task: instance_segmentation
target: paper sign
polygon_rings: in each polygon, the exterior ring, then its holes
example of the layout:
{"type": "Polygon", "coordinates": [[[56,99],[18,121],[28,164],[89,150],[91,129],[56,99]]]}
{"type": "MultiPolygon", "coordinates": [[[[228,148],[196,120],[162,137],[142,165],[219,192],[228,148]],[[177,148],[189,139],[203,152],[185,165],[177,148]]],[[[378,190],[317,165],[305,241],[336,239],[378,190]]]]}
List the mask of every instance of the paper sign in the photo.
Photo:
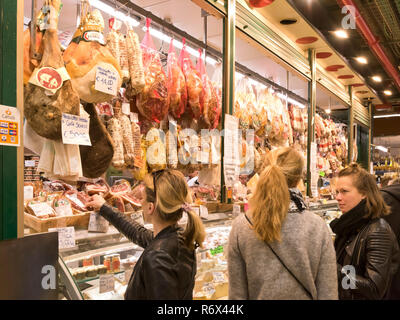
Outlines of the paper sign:
{"type": "Polygon", "coordinates": [[[33,160],[25,160],[25,167],[35,167],[35,161],[33,160]]]}
{"type": "Polygon", "coordinates": [[[2,105],[0,105],[0,145],[15,146],[20,146],[20,113],[18,109],[14,107],[10,107],[2,105]]]}
{"type": "Polygon", "coordinates": [[[30,209],[34,212],[35,216],[39,217],[43,216],[54,215],[55,213],[52,207],[46,203],[44,202],[39,203],[29,204],[30,209]]]}
{"type": "Polygon", "coordinates": [[[90,121],[88,118],[80,117],[73,115],[62,113],[62,138],[64,144],[68,144],[92,146],[89,134],[89,129],[90,121]]]}
{"type": "Polygon", "coordinates": [[[68,227],[64,228],[49,228],[48,231],[51,232],[56,231],[58,232],[59,242],[59,249],[71,248],[75,247],[75,231],[74,227],[68,227]]]}
{"type": "Polygon", "coordinates": [[[100,275],[99,280],[100,285],[99,288],[99,292],[100,294],[103,293],[114,291],[114,287],[115,283],[114,276],[113,274],[107,274],[105,275],[100,275]]]}
{"type": "Polygon", "coordinates": [[[109,226],[109,222],[104,218],[97,213],[96,212],[92,212],[90,215],[90,217],[88,229],[89,232],[99,232],[106,233],[108,230],[109,226]]]}
{"type": "Polygon", "coordinates": [[[115,71],[98,66],[97,68],[96,75],[95,90],[108,94],[113,95],[113,96],[117,95],[118,79],[117,74],[115,71]]]}
{"type": "Polygon", "coordinates": [[[200,217],[206,219],[208,218],[208,208],[206,206],[200,205],[200,217]]]}
{"type": "Polygon", "coordinates": [[[122,113],[128,116],[132,115],[131,114],[130,109],[130,104],[128,103],[122,103],[122,113]]]}
{"type": "Polygon", "coordinates": [[[241,206],[239,205],[233,205],[233,216],[236,217],[240,215],[241,211],[241,206]]]}

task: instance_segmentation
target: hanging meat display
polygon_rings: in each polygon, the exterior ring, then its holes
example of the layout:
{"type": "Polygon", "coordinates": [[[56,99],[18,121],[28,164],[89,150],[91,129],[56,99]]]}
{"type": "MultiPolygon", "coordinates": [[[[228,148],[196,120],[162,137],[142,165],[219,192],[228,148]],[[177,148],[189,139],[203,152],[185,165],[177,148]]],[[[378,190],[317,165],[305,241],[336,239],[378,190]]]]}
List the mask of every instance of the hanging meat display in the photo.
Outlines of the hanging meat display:
{"type": "Polygon", "coordinates": [[[99,103],[109,101],[120,89],[122,82],[122,74],[119,63],[110,51],[105,45],[104,38],[102,33],[104,29],[104,20],[99,10],[94,10],[89,12],[90,7],[88,1],[84,0],[82,4],[81,23],[78,29],[75,33],[72,41],[64,53],[64,60],[67,70],[71,77],[73,85],[82,100],[89,103],[99,103]],[[95,89],[96,77],[99,68],[101,68],[115,74],[116,90],[118,91],[113,94],[102,92],[95,89]]]}
{"type": "Polygon", "coordinates": [[[185,77],[179,65],[177,56],[173,45],[174,39],[171,39],[168,55],[167,67],[168,83],[168,101],[169,111],[171,115],[177,119],[179,119],[184,112],[187,102],[187,89],[186,84],[185,77]]]}
{"type": "Polygon", "coordinates": [[[168,96],[167,89],[167,79],[162,66],[159,54],[155,49],[153,41],[150,34],[150,27],[151,19],[146,18],[146,24],[147,28],[146,33],[141,45],[143,53],[143,63],[145,71],[145,85],[141,93],[137,95],[136,105],[139,111],[147,120],[159,122],[164,119],[168,112],[168,107],[167,100],[168,96]]]}
{"type": "Polygon", "coordinates": [[[179,61],[182,70],[185,76],[188,95],[188,108],[194,119],[198,120],[203,115],[204,101],[204,92],[203,85],[200,74],[198,72],[194,67],[188,52],[187,52],[185,43],[187,42],[183,37],[182,44],[183,42],[183,47],[180,54],[179,61]]]}
{"type": "Polygon", "coordinates": [[[66,113],[75,115],[79,115],[79,106],[80,108],[79,96],[72,86],[69,76],[64,67],[58,36],[58,15],[60,4],[60,0],[52,0],[47,3],[51,9],[47,12],[49,25],[43,38],[43,56],[39,66],[33,73],[28,83],[24,89],[24,107],[25,116],[29,124],[36,133],[41,136],[50,139],[56,140],[61,139],[61,123],[62,113],[66,113]]]}
{"type": "Polygon", "coordinates": [[[114,146],[110,135],[101,121],[93,104],[84,104],[84,110],[90,115],[90,122],[89,133],[92,146],[79,146],[82,162],[83,176],[89,178],[98,178],[107,170],[111,163],[114,153],[114,146]]]}
{"type": "Polygon", "coordinates": [[[143,63],[142,51],[139,40],[138,36],[133,30],[130,26],[127,26],[127,30],[128,28],[125,44],[127,57],[127,61],[122,61],[123,63],[127,62],[128,66],[130,81],[130,87],[133,92],[130,93],[135,95],[141,92],[145,85],[145,77],[143,63]]]}

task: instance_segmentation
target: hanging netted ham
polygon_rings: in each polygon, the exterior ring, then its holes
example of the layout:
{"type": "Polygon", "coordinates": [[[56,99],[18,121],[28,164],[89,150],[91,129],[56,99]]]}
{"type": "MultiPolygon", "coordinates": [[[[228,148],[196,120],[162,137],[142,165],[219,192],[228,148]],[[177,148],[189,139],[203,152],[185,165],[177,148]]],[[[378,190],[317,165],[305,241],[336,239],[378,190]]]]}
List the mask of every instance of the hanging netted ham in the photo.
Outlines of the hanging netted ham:
{"type": "Polygon", "coordinates": [[[64,53],[64,60],[67,70],[71,77],[73,85],[82,100],[89,103],[97,103],[106,102],[110,100],[116,95],[120,88],[122,83],[122,73],[119,64],[117,60],[105,45],[102,32],[104,29],[104,21],[101,14],[97,9],[89,13],[89,4],[86,0],[82,3],[81,24],[76,32],[72,41],[64,53]],[[116,79],[117,91],[115,94],[104,93],[95,89],[96,81],[96,75],[99,68],[115,73],[116,79]]]}
{"type": "Polygon", "coordinates": [[[51,9],[48,15],[49,26],[43,38],[43,46],[44,50],[42,59],[40,65],[34,72],[24,90],[24,110],[26,119],[34,131],[39,135],[46,138],[56,140],[61,139],[61,123],[62,113],[66,113],[75,115],[79,115],[80,105],[79,97],[77,93],[73,88],[67,72],[65,70],[60,47],[57,28],[58,22],[58,12],[55,8],[60,8],[60,0],[48,0],[51,9]]]}
{"type": "Polygon", "coordinates": [[[89,133],[92,146],[79,146],[82,163],[83,175],[88,178],[98,178],[107,170],[111,163],[114,153],[114,148],[112,139],[99,117],[93,104],[85,104],[84,107],[85,111],[90,115],[90,124],[89,133]]]}

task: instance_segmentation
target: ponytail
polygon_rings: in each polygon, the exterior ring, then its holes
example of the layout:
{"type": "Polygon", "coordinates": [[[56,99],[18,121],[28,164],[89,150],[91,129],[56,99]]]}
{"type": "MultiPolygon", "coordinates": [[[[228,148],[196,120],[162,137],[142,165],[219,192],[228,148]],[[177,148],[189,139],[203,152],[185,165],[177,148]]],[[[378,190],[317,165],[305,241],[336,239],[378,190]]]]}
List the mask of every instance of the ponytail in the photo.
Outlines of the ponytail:
{"type": "Polygon", "coordinates": [[[259,239],[268,243],[281,240],[281,230],[284,219],[285,220],[290,204],[290,198],[289,189],[286,177],[280,167],[276,165],[268,165],[262,172],[254,194],[249,201],[250,209],[254,230],[259,239]]]}
{"type": "Polygon", "coordinates": [[[205,231],[204,226],[199,216],[195,214],[192,210],[184,210],[187,214],[188,218],[187,224],[183,234],[183,236],[185,239],[185,244],[190,250],[194,250],[198,247],[202,247],[202,244],[205,238],[205,231]]]}

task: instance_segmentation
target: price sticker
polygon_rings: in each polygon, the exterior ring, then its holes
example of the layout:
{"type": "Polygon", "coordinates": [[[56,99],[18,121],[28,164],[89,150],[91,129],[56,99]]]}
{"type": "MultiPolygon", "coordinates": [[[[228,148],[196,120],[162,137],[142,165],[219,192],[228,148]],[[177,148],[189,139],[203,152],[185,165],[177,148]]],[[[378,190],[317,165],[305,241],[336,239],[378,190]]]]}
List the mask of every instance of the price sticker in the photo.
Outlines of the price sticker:
{"type": "Polygon", "coordinates": [[[48,231],[51,232],[56,231],[58,232],[59,242],[59,249],[61,249],[72,248],[76,246],[75,241],[75,228],[73,227],[68,227],[64,228],[49,228],[48,231]]]}
{"type": "Polygon", "coordinates": [[[89,131],[90,119],[88,118],[75,116],[75,115],[68,114],[62,113],[62,139],[64,144],[69,144],[91,146],[91,139],[90,141],[89,131]]]}
{"type": "Polygon", "coordinates": [[[95,90],[108,94],[113,95],[113,96],[117,95],[118,87],[118,77],[117,73],[113,70],[99,66],[98,65],[96,73],[95,90]]]}
{"type": "Polygon", "coordinates": [[[99,288],[99,292],[100,294],[103,293],[114,291],[115,285],[114,275],[112,274],[109,274],[105,275],[100,275],[99,280],[100,285],[99,288]]]}
{"type": "Polygon", "coordinates": [[[208,218],[208,208],[206,206],[200,205],[199,212],[200,210],[200,217],[206,219],[208,218]]]}
{"type": "Polygon", "coordinates": [[[210,252],[212,256],[214,256],[218,254],[223,252],[224,250],[223,246],[219,246],[213,249],[210,249],[210,252]]]}
{"type": "Polygon", "coordinates": [[[97,213],[96,212],[92,212],[90,215],[90,217],[88,229],[89,232],[97,232],[106,233],[108,230],[109,226],[109,222],[104,218],[97,213]]]}

